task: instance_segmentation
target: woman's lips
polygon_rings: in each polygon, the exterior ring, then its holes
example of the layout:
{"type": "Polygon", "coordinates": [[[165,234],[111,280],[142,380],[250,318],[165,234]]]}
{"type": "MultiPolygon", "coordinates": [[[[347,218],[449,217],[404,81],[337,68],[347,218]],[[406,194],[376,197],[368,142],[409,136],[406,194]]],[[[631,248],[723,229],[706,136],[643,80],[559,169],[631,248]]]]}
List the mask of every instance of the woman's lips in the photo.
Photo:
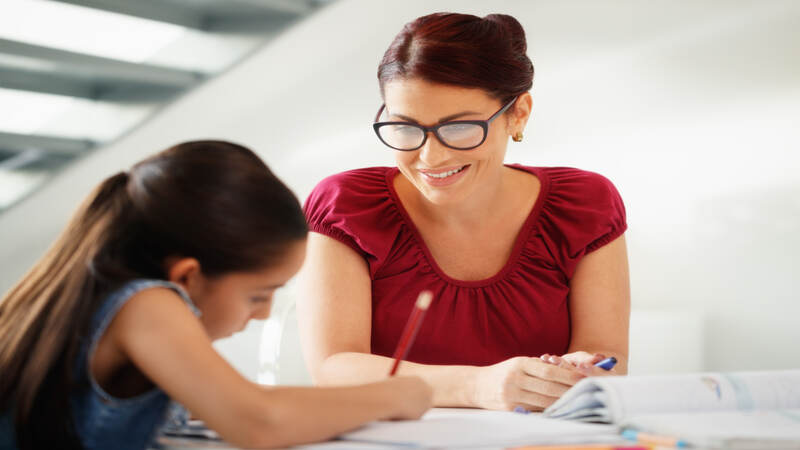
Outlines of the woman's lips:
{"type": "Polygon", "coordinates": [[[447,186],[453,184],[463,177],[465,173],[469,170],[470,165],[465,165],[461,166],[457,166],[433,170],[421,170],[419,171],[427,184],[438,187],[443,186],[447,186]]]}

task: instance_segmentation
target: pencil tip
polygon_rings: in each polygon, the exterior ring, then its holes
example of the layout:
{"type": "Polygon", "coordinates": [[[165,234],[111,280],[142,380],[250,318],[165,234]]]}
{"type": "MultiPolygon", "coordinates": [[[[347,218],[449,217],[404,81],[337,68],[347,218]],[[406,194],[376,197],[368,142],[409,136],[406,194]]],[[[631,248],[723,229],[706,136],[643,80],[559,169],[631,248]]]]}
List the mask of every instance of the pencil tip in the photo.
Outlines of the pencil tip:
{"type": "Polygon", "coordinates": [[[419,295],[416,304],[418,308],[425,310],[429,307],[432,301],[433,297],[432,293],[429,291],[422,291],[419,295]]]}

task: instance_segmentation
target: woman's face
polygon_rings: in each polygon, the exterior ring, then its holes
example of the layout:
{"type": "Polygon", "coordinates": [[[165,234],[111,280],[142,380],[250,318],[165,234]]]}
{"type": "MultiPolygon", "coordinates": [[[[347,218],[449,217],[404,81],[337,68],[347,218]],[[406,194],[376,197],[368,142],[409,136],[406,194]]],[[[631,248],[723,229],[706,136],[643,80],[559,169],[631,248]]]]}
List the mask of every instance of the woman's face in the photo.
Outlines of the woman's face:
{"type": "MultiPolygon", "coordinates": [[[[454,150],[443,145],[433,133],[429,133],[425,144],[419,149],[412,151],[395,151],[396,162],[400,171],[429,202],[439,205],[455,204],[463,201],[483,189],[492,189],[499,183],[508,139],[516,130],[509,119],[509,114],[503,114],[490,123],[486,139],[480,146],[470,150],[454,150]]],[[[436,84],[418,79],[389,81],[384,88],[386,111],[380,121],[406,121],[428,126],[454,120],[487,120],[504,105],[497,99],[491,97],[483,90],[436,84]]]]}

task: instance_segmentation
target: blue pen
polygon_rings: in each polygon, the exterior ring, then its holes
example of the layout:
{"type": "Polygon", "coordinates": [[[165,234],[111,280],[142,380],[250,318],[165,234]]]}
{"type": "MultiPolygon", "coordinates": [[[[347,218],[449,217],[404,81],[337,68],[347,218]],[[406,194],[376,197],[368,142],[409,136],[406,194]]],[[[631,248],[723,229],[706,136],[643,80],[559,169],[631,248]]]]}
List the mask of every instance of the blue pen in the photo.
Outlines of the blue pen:
{"type": "Polygon", "coordinates": [[[608,357],[594,364],[597,367],[599,367],[605,370],[610,370],[616,365],[617,361],[618,360],[614,357],[608,357]]]}

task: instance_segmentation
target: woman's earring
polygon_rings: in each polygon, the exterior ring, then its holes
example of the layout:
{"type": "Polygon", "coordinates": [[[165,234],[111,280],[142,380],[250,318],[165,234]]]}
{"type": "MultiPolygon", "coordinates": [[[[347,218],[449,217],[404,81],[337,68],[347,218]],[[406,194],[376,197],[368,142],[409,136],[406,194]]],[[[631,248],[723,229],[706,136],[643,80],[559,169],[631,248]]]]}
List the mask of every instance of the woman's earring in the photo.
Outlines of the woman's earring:
{"type": "Polygon", "coordinates": [[[517,132],[512,136],[512,140],[515,142],[521,142],[523,139],[523,133],[521,132],[517,132]]]}

